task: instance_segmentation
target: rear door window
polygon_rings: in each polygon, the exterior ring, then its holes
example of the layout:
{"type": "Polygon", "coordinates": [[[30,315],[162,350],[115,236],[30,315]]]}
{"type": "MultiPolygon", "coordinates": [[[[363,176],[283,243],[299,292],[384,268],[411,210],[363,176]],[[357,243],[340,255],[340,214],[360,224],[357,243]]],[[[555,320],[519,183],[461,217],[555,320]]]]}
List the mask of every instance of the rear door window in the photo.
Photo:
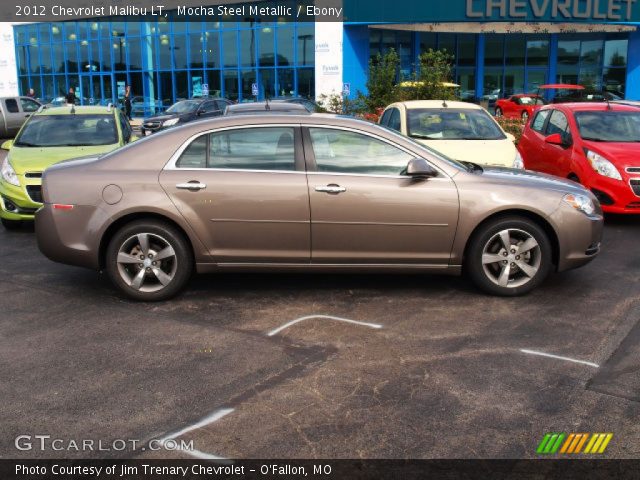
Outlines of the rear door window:
{"type": "Polygon", "coordinates": [[[19,113],[19,109],[17,101],[14,99],[6,99],[5,102],[5,106],[8,113],[19,113]]]}
{"type": "Polygon", "coordinates": [[[549,114],[550,110],[544,110],[537,113],[532,123],[531,122],[531,127],[535,132],[543,133],[545,122],[549,114]]]}
{"type": "Polygon", "coordinates": [[[389,127],[394,130],[399,131],[401,130],[401,123],[400,112],[399,110],[394,108],[390,117],[389,122],[389,127]]]}
{"type": "Polygon", "coordinates": [[[554,134],[560,134],[564,142],[569,142],[571,138],[570,129],[567,117],[563,113],[558,110],[553,110],[548,123],[546,131],[547,136],[554,134]]]}

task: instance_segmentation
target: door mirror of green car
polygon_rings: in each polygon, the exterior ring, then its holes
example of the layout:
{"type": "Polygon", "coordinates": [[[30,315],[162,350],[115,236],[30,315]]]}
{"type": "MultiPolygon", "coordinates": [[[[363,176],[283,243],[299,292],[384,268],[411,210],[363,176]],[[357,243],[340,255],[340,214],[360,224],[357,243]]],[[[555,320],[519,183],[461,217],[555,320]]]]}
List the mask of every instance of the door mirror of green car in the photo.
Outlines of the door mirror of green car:
{"type": "Polygon", "coordinates": [[[0,148],[4,150],[10,150],[13,144],[13,140],[8,140],[4,142],[0,146],[0,148]]]}

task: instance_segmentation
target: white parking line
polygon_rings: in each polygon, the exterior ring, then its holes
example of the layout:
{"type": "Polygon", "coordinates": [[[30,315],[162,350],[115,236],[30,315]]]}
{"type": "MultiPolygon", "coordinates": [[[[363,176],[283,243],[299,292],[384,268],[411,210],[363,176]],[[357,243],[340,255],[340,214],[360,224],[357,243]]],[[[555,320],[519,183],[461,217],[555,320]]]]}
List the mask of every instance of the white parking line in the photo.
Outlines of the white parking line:
{"type": "Polygon", "coordinates": [[[298,323],[311,319],[325,319],[358,325],[368,327],[368,328],[379,329],[383,328],[383,326],[379,324],[369,323],[338,317],[326,315],[310,315],[295,319],[275,329],[268,332],[267,336],[273,336],[284,330],[289,327],[298,323]]]}
{"type": "Polygon", "coordinates": [[[595,363],[576,359],[560,356],[555,355],[537,351],[524,349],[520,349],[520,351],[526,354],[530,354],[540,356],[566,361],[574,363],[581,364],[597,368],[599,368],[599,365],[595,363]]]}
{"type": "MultiPolygon", "coordinates": [[[[170,441],[182,436],[187,433],[201,428],[215,422],[234,411],[232,408],[218,410],[194,424],[186,427],[176,432],[167,435],[158,440],[163,445],[170,441]]],[[[196,458],[200,459],[217,460],[229,460],[224,457],[218,456],[197,450],[189,450],[181,448],[179,443],[175,444],[176,449],[196,458]]]]}

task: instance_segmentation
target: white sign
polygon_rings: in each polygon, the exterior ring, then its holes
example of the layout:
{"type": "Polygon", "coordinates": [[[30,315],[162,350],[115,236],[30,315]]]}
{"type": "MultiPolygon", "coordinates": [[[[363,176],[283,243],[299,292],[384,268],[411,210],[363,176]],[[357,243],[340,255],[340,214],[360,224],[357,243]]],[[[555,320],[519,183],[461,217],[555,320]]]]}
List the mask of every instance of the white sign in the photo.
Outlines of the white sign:
{"type": "Polygon", "coordinates": [[[343,96],[350,96],[351,92],[351,90],[350,83],[344,83],[342,93],[343,91],[343,96]]]}
{"type": "Polygon", "coordinates": [[[209,94],[209,88],[208,84],[202,84],[201,88],[202,92],[202,96],[208,96],[209,94]]]}
{"type": "Polygon", "coordinates": [[[258,84],[256,83],[252,83],[251,89],[252,91],[252,95],[256,97],[259,95],[259,91],[258,84]]]}

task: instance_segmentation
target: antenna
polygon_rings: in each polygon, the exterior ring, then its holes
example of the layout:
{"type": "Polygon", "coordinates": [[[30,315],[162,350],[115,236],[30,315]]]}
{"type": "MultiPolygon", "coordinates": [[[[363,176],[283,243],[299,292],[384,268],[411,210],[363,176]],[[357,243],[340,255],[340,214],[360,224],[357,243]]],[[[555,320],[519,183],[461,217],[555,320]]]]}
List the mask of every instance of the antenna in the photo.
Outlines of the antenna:
{"type": "Polygon", "coordinates": [[[267,93],[265,96],[265,110],[270,111],[269,97],[267,93]]]}

